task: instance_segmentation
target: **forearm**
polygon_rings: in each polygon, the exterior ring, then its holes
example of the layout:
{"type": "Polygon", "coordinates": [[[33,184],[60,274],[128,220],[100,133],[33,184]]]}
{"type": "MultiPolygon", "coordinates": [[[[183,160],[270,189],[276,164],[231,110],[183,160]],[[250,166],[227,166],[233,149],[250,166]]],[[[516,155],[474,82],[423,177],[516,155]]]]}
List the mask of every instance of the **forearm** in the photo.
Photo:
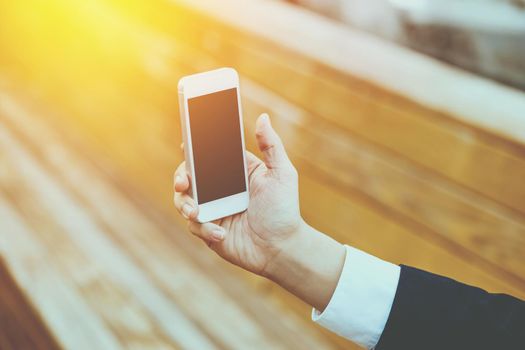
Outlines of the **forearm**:
{"type": "Polygon", "coordinates": [[[410,349],[421,348],[421,344],[432,344],[424,347],[434,349],[513,349],[525,345],[525,302],[511,296],[502,294],[491,294],[479,288],[463,284],[452,279],[407,266],[402,265],[396,301],[392,308],[388,324],[376,349],[410,349]]]}
{"type": "Polygon", "coordinates": [[[278,253],[270,262],[265,270],[265,276],[318,310],[323,311],[328,303],[337,285],[345,260],[345,247],[333,239],[304,223],[296,234],[289,240],[283,243],[278,249],[278,253]]]}

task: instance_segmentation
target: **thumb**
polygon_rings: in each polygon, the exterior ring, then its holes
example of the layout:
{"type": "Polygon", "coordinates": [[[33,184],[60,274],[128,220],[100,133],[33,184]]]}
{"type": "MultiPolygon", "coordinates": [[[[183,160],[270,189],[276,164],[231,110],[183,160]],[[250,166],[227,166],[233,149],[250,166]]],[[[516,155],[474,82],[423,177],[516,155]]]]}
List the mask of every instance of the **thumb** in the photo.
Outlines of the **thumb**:
{"type": "Polygon", "coordinates": [[[287,155],[283,144],[280,138],[272,126],[268,114],[264,113],[259,116],[256,122],[256,137],[259,149],[263,154],[263,159],[268,169],[276,169],[286,167],[291,165],[290,161],[287,155]]]}

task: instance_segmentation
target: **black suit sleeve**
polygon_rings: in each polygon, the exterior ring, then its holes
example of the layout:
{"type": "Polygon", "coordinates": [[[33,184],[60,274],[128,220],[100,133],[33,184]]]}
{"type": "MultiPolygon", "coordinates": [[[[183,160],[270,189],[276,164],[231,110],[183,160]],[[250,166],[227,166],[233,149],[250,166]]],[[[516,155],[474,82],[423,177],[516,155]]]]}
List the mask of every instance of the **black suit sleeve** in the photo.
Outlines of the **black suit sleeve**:
{"type": "Polygon", "coordinates": [[[491,294],[481,289],[463,284],[454,280],[402,265],[399,283],[389,317],[381,337],[375,349],[382,350],[438,349],[443,350],[462,349],[525,349],[525,302],[505,294],[491,294]]]}

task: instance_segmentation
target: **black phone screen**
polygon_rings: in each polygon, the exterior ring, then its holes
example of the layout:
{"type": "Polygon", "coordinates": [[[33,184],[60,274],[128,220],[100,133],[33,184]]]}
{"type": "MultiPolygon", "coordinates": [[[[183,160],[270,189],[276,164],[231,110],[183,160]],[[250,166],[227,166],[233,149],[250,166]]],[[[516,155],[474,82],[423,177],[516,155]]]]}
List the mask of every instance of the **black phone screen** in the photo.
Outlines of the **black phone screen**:
{"type": "Polygon", "coordinates": [[[236,88],[225,90],[188,99],[188,107],[195,173],[195,179],[197,190],[198,203],[201,204],[246,191],[244,169],[243,152],[239,114],[237,92],[236,88]]]}

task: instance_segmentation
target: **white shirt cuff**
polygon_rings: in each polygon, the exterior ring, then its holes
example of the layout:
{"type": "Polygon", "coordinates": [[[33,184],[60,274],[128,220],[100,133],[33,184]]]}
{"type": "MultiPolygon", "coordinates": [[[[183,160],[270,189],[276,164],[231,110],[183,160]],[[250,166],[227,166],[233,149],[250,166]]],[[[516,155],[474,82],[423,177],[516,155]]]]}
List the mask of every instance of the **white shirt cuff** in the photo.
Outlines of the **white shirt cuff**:
{"type": "Polygon", "coordinates": [[[386,324],[396,292],[400,273],[400,267],[391,263],[387,262],[354,248],[346,246],[346,256],[345,261],[338,284],[328,305],[322,313],[314,309],[312,313],[312,320],[333,332],[352,341],[365,348],[372,349],[377,344],[386,324]]]}

